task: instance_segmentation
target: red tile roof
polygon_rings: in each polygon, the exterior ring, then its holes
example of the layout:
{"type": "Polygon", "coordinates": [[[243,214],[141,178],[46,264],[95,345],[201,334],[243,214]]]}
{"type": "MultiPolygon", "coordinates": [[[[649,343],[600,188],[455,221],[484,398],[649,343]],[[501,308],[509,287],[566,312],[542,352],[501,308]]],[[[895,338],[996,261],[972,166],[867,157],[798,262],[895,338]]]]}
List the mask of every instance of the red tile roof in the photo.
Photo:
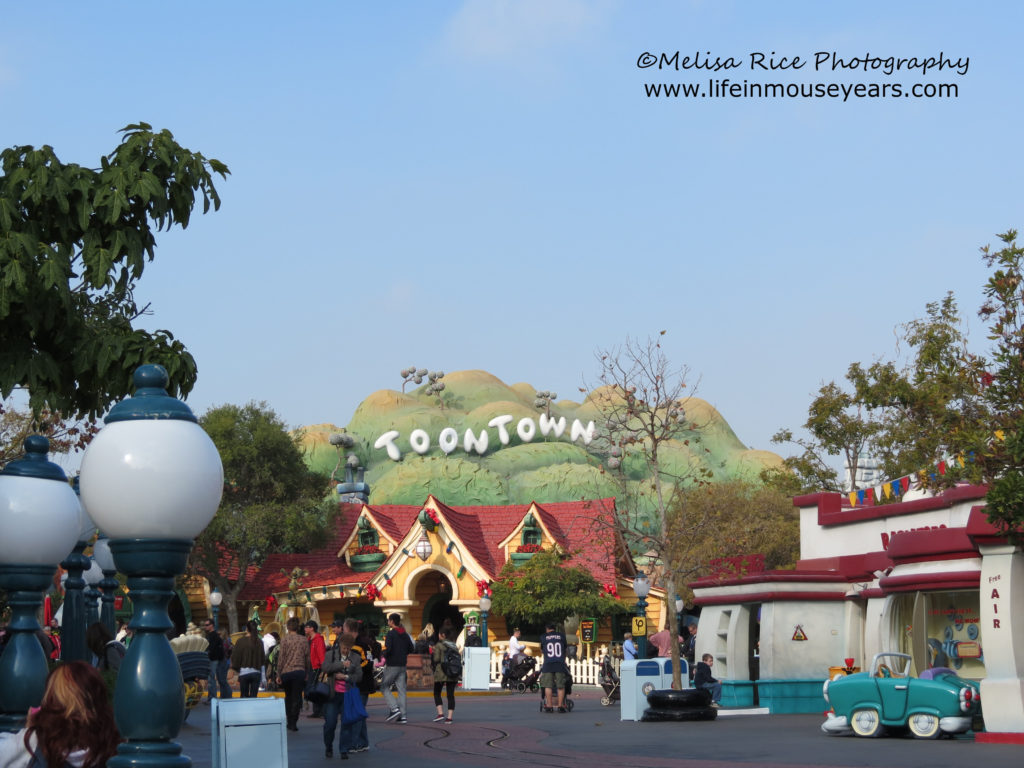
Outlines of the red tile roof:
{"type": "MultiPolygon", "coordinates": [[[[615,527],[615,499],[607,498],[570,502],[536,503],[536,516],[558,545],[571,555],[568,564],[586,569],[602,584],[615,581],[617,567],[625,547],[615,527]]],[[[373,574],[353,572],[337,554],[351,534],[363,507],[359,504],[342,504],[334,532],[324,545],[313,552],[271,555],[240,597],[244,600],[263,600],[268,594],[286,592],[291,569],[299,565],[310,573],[303,580],[303,588],[312,589],[329,585],[366,583],[373,574]]],[[[518,527],[533,505],[469,506],[451,507],[434,499],[442,525],[480,565],[491,578],[497,576],[505,562],[504,550],[497,545],[518,527]]],[[[424,505],[367,505],[368,512],[387,536],[399,543],[417,523],[417,516],[424,505]]]]}

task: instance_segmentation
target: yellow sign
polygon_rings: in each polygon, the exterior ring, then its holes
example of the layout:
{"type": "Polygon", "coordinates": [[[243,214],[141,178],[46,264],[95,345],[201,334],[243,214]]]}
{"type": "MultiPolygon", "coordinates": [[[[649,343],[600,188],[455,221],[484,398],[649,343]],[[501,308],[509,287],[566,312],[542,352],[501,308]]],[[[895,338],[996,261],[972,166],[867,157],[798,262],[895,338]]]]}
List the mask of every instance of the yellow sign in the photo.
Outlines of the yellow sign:
{"type": "Polygon", "coordinates": [[[632,634],[635,636],[646,636],[647,630],[646,617],[637,616],[632,618],[632,634]]]}

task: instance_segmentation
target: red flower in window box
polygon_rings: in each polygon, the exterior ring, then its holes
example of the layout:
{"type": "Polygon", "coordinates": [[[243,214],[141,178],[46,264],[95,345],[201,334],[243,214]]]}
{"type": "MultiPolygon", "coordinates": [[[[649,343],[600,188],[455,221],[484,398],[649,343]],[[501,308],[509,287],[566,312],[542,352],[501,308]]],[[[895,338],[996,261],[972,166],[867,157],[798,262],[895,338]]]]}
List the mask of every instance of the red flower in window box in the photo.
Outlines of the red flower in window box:
{"type": "Polygon", "coordinates": [[[536,553],[542,551],[541,545],[533,543],[528,543],[519,545],[516,550],[517,553],[536,553]]]}
{"type": "Polygon", "coordinates": [[[383,553],[379,546],[375,545],[363,545],[358,548],[355,553],[357,555],[381,554],[383,553]]]}

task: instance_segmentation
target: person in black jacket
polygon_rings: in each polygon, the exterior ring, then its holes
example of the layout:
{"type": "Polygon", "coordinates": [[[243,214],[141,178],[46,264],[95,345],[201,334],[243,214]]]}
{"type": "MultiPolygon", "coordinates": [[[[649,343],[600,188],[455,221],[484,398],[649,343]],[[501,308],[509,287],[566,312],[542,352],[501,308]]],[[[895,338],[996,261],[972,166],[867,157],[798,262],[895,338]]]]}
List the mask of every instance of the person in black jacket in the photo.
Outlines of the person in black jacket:
{"type": "Polygon", "coordinates": [[[697,663],[694,678],[694,687],[700,689],[705,689],[710,691],[712,698],[712,706],[718,707],[722,693],[722,683],[712,676],[711,671],[711,666],[713,662],[713,657],[709,652],[702,655],[702,661],[697,663]]]}
{"type": "Polygon", "coordinates": [[[205,635],[208,642],[208,656],[210,660],[210,669],[208,681],[208,696],[207,701],[218,694],[219,685],[219,698],[232,698],[232,691],[228,682],[228,668],[229,662],[225,654],[223,640],[215,628],[212,619],[205,619],[204,624],[205,635]]]}
{"type": "Polygon", "coordinates": [[[397,613],[391,613],[388,618],[389,630],[385,639],[385,669],[381,685],[383,694],[389,709],[388,721],[408,722],[406,715],[407,687],[407,656],[414,651],[414,643],[401,624],[401,616],[397,613]],[[397,690],[397,696],[390,690],[393,684],[397,690]]]}

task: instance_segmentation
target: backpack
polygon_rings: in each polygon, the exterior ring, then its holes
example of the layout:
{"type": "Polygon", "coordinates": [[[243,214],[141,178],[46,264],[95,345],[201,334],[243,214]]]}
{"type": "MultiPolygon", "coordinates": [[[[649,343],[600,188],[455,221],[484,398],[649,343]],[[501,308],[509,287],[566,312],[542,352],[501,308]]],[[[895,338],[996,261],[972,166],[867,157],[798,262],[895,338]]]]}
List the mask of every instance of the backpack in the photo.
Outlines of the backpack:
{"type": "Polygon", "coordinates": [[[463,667],[461,655],[455,646],[445,644],[444,653],[440,666],[445,676],[452,680],[457,680],[461,679],[463,671],[463,667]]]}

